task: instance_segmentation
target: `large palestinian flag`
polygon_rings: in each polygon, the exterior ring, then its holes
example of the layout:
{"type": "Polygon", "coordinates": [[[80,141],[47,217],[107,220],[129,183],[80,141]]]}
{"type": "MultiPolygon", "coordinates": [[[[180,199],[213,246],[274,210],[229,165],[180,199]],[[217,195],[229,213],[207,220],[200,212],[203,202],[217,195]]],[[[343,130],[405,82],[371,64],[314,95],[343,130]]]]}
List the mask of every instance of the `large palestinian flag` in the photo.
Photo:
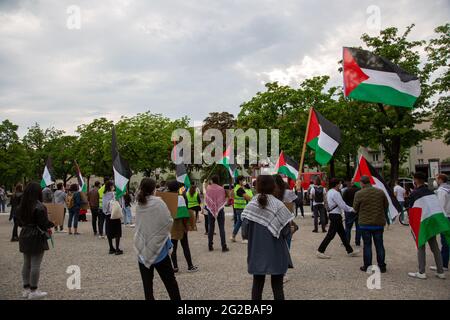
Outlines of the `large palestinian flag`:
{"type": "Polygon", "coordinates": [[[343,47],[343,54],[344,93],[346,97],[369,102],[382,103],[388,105],[412,108],[421,91],[420,84],[418,77],[408,73],[395,64],[384,58],[362,49],[343,47]]]}
{"type": "Polygon", "coordinates": [[[444,214],[442,208],[436,195],[426,187],[415,190],[416,196],[412,195],[415,199],[408,211],[411,230],[417,246],[418,247],[424,246],[430,238],[439,234],[444,234],[448,244],[450,245],[450,223],[444,214]]]}
{"type": "Polygon", "coordinates": [[[392,191],[375,169],[363,156],[361,156],[359,162],[357,169],[353,178],[354,182],[359,184],[361,176],[368,176],[373,187],[380,189],[384,192],[388,200],[389,204],[388,213],[389,222],[390,224],[401,211],[401,207],[399,203],[394,195],[392,191]]]}
{"type": "Polygon", "coordinates": [[[283,174],[290,178],[290,179],[295,180],[298,178],[299,168],[299,164],[293,160],[289,157],[284,155],[284,152],[282,151],[276,164],[275,167],[276,172],[279,173],[283,174]]]}
{"type": "Polygon", "coordinates": [[[112,133],[112,156],[114,176],[115,189],[116,199],[120,198],[125,194],[127,189],[127,185],[132,174],[131,170],[126,160],[122,158],[118,150],[117,141],[115,130],[113,126],[112,133]]]}
{"type": "Polygon", "coordinates": [[[311,112],[310,121],[308,125],[308,131],[306,135],[306,141],[308,146],[315,150],[315,160],[322,165],[326,165],[331,159],[334,153],[341,141],[341,136],[340,129],[334,124],[322,116],[319,112],[312,108],[311,112]]]}
{"type": "Polygon", "coordinates": [[[48,186],[54,183],[54,182],[52,179],[51,172],[53,171],[51,158],[49,156],[46,161],[46,165],[45,166],[40,184],[41,188],[43,189],[48,186]]]}
{"type": "Polygon", "coordinates": [[[234,163],[230,163],[231,161],[231,144],[225,151],[222,158],[216,163],[223,165],[226,168],[229,173],[231,178],[237,178],[238,171],[237,170],[237,165],[234,163]]]}
{"type": "Polygon", "coordinates": [[[75,160],[75,165],[77,178],[79,186],[79,191],[86,193],[87,191],[87,185],[85,182],[84,178],[81,173],[80,169],[77,162],[75,160]]]}
{"type": "Polygon", "coordinates": [[[182,161],[183,153],[183,149],[180,150],[182,151],[178,151],[178,148],[176,143],[174,140],[173,157],[173,161],[175,162],[176,170],[176,180],[180,183],[184,184],[184,185],[187,190],[191,186],[190,181],[185,164],[182,161]],[[178,159],[182,159],[180,163],[178,163],[178,159]]]}

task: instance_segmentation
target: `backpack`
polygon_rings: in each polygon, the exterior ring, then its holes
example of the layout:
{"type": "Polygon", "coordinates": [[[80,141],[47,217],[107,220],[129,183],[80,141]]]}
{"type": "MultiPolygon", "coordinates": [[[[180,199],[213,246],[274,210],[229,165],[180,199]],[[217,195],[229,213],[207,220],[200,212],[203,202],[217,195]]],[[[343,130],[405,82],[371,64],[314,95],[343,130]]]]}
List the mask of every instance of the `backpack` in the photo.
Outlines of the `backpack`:
{"type": "Polygon", "coordinates": [[[69,193],[66,198],[66,205],[68,209],[70,209],[74,207],[74,195],[73,193],[69,193]]]}
{"type": "Polygon", "coordinates": [[[316,203],[320,203],[324,202],[324,191],[323,187],[319,186],[320,187],[314,187],[314,200],[316,203]]]}
{"type": "Polygon", "coordinates": [[[114,199],[110,201],[109,204],[111,211],[111,215],[110,219],[114,220],[123,218],[122,217],[122,209],[119,202],[115,199],[114,199]]]}

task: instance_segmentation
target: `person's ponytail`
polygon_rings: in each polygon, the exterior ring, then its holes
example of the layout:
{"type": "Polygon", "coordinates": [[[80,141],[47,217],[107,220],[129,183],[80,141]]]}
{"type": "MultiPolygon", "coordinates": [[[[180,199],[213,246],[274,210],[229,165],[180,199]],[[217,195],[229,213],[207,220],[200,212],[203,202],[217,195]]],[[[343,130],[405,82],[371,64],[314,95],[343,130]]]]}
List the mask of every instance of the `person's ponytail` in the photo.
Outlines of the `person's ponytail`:
{"type": "Polygon", "coordinates": [[[260,194],[259,194],[257,199],[260,206],[260,207],[264,209],[267,205],[268,203],[268,199],[267,194],[262,193],[260,194]]]}
{"type": "Polygon", "coordinates": [[[155,190],[156,186],[156,181],[150,178],[145,178],[141,181],[140,190],[137,197],[138,203],[141,205],[145,205],[147,202],[147,197],[153,194],[155,190]]]}

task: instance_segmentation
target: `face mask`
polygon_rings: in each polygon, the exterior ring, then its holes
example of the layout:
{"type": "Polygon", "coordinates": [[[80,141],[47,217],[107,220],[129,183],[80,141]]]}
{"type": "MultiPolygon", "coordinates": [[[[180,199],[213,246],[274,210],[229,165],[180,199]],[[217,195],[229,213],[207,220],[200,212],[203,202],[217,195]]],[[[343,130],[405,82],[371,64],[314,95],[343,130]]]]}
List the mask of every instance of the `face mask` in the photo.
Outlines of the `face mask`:
{"type": "Polygon", "coordinates": [[[439,186],[436,180],[433,181],[433,186],[434,188],[438,188],[439,186]]]}

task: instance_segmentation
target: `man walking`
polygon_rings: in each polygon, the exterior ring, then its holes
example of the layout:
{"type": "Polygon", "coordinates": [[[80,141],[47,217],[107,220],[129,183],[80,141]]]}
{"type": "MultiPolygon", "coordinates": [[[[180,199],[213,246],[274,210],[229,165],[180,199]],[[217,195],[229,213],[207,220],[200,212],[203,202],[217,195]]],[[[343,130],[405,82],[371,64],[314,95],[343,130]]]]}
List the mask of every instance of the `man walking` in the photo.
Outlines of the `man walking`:
{"type": "Polygon", "coordinates": [[[6,205],[7,195],[6,191],[5,186],[0,186],[0,209],[2,213],[5,213],[6,211],[6,205]]]}
{"type": "MultiPolygon", "coordinates": [[[[444,211],[444,213],[450,222],[450,184],[448,183],[448,179],[447,175],[443,174],[439,174],[436,179],[438,186],[439,186],[436,192],[440,204],[444,211]]],[[[441,254],[443,262],[443,267],[444,271],[448,271],[449,259],[449,246],[443,234],[441,234],[441,254]]],[[[436,271],[438,267],[434,266],[431,266],[430,269],[436,271]]]]}
{"type": "Polygon", "coordinates": [[[382,190],[372,187],[369,176],[362,176],[360,180],[362,189],[355,194],[353,206],[354,209],[358,215],[359,227],[363,240],[364,247],[363,250],[363,259],[364,265],[360,267],[360,270],[366,272],[368,268],[372,265],[372,238],[374,243],[376,251],[378,267],[382,273],[386,273],[385,250],[383,240],[384,227],[386,224],[386,217],[385,213],[389,206],[388,200],[385,194],[382,190]]]}
{"type": "MultiPolygon", "coordinates": [[[[351,232],[354,224],[356,228],[355,241],[355,245],[359,247],[361,240],[361,234],[360,230],[358,226],[358,215],[354,212],[345,211],[345,230],[347,239],[350,244],[351,240],[351,232]]],[[[343,200],[349,207],[353,206],[355,195],[360,189],[352,180],[350,187],[346,188],[343,192],[343,200]]]]}
{"type": "Polygon", "coordinates": [[[405,198],[406,190],[401,186],[399,184],[398,179],[395,183],[394,190],[393,188],[394,194],[401,207],[401,214],[403,214],[405,202],[405,198]]]}
{"type": "Polygon", "coordinates": [[[353,211],[353,208],[345,204],[339,191],[340,183],[338,179],[332,178],[329,183],[329,190],[327,193],[327,203],[329,208],[329,212],[330,226],[328,232],[326,236],[319,247],[318,251],[316,254],[317,257],[323,259],[328,259],[331,257],[327,255],[325,253],[326,248],[333,239],[337,233],[341,239],[349,257],[355,257],[360,252],[353,250],[346,237],[345,231],[342,220],[341,211],[353,211]]]}
{"type": "Polygon", "coordinates": [[[314,228],[313,232],[318,233],[318,221],[320,216],[320,222],[323,233],[327,232],[326,227],[327,223],[326,219],[327,212],[326,214],[325,203],[324,201],[327,193],[325,189],[321,184],[321,180],[320,177],[316,177],[314,184],[310,191],[311,198],[313,202],[312,201],[312,206],[314,218],[314,228]]]}
{"type": "MultiPolygon", "coordinates": [[[[96,181],[93,188],[89,191],[88,196],[88,200],[91,212],[92,218],[92,227],[94,235],[95,237],[97,234],[97,220],[98,222],[98,226],[99,230],[102,230],[103,228],[100,223],[99,216],[99,194],[100,182],[96,181]]],[[[102,231],[101,233],[100,231],[101,235],[103,235],[102,231]]]]}
{"type": "MultiPolygon", "coordinates": [[[[54,200],[55,204],[58,204],[63,206],[64,208],[64,212],[63,216],[62,223],[59,227],[59,232],[62,232],[63,230],[64,221],[66,212],[66,201],[67,195],[64,189],[63,183],[58,183],[57,185],[57,189],[54,194],[54,200]]],[[[58,227],[59,226],[55,225],[55,232],[58,232],[58,227]]]]}

